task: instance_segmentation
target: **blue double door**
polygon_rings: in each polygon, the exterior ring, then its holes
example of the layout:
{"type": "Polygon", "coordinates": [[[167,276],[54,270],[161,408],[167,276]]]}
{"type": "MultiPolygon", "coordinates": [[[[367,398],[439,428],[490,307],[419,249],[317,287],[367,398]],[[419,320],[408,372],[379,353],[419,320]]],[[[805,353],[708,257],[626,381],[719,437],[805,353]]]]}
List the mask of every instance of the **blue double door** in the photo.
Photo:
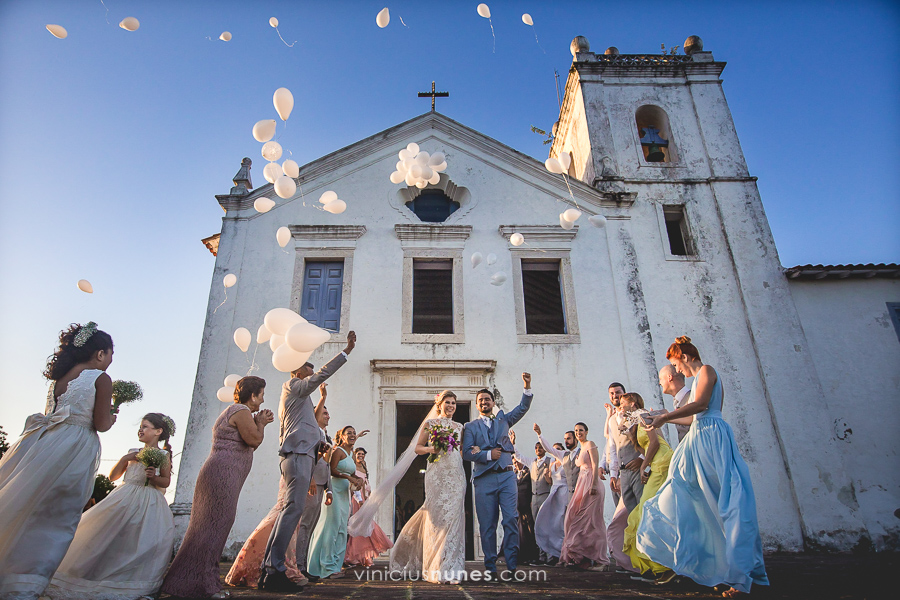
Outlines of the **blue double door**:
{"type": "Polygon", "coordinates": [[[307,321],[321,327],[335,332],[339,331],[344,264],[343,261],[331,261],[327,262],[306,262],[304,275],[300,314],[307,321]]]}

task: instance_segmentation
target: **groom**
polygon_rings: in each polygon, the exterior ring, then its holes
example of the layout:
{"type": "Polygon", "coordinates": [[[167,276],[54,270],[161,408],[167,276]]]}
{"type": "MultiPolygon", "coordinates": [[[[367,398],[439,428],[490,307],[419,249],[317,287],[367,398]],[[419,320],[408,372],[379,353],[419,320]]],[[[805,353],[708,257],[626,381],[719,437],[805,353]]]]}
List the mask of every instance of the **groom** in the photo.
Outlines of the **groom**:
{"type": "Polygon", "coordinates": [[[509,438],[509,429],[522,418],[529,409],[533,398],[530,373],[523,373],[524,391],[520,404],[507,414],[501,410],[494,416],[493,411],[495,405],[493,393],[485,388],[476,392],[476,406],[481,416],[465,426],[463,434],[463,458],[474,463],[472,472],[476,510],[478,518],[485,566],[489,574],[485,581],[498,581],[496,572],[497,546],[496,534],[498,513],[502,511],[503,539],[503,553],[513,581],[516,568],[519,540],[517,520],[517,486],[512,464],[512,456],[515,450],[509,438]]]}
{"type": "Polygon", "coordinates": [[[294,592],[303,591],[301,587],[288,578],[286,573],[285,556],[290,541],[304,512],[319,446],[326,438],[316,419],[310,394],[342,366],[355,346],[356,336],[355,331],[349,331],[346,348],[316,373],[311,363],[307,363],[291,373],[292,378],[283,385],[279,409],[280,435],[281,474],[285,482],[284,503],[269,537],[258,585],[259,589],[284,592],[294,592]]]}

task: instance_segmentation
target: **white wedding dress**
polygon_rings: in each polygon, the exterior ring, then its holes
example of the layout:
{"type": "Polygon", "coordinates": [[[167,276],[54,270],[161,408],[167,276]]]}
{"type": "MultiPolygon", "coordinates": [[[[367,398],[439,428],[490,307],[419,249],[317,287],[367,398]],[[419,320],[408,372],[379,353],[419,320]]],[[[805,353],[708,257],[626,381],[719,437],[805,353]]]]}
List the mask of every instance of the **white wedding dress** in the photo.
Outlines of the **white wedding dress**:
{"type": "Polygon", "coordinates": [[[85,504],[91,496],[100,457],[100,441],[93,424],[96,379],[104,372],[87,368],[68,384],[66,391],[54,402],[54,385],[50,388],[45,414],[33,414],[27,419],[22,437],[5,453],[0,463],[0,596],[3,600],[36,599],[41,595],[64,556],[73,538],[85,504]]]}
{"type": "MultiPolygon", "coordinates": [[[[464,505],[466,485],[460,450],[451,450],[437,461],[428,464],[425,476],[425,503],[407,523],[396,540],[390,556],[390,564],[392,571],[404,572],[407,576],[421,574],[423,580],[435,583],[459,580],[464,569],[465,545],[465,526],[464,505]]],[[[424,425],[426,429],[435,424],[452,427],[461,445],[463,425],[448,418],[428,419],[424,425]]]]}
{"type": "Polygon", "coordinates": [[[159,590],[174,548],[174,526],[172,514],[161,489],[146,484],[145,465],[131,461],[125,472],[123,483],[114,489],[105,499],[84,513],[70,547],[45,593],[52,599],[130,600],[153,595],[159,590]]]}

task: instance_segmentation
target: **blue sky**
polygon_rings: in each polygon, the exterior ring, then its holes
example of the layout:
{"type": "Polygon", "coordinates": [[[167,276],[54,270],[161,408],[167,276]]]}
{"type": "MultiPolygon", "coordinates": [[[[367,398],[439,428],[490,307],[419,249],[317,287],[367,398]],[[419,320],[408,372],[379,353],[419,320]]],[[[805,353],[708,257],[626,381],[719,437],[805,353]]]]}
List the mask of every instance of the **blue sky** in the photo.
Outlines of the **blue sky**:
{"type": "Polygon", "coordinates": [[[140,381],[147,393],[142,406],[126,409],[116,429],[102,436],[105,459],[115,459],[136,443],[136,425],[143,411],[168,412],[185,431],[214,259],[198,241],[220,230],[222,213],[213,196],[227,191],[244,155],[254,159],[253,182],[261,186],[263,160],[249,131],[256,120],[276,117],[270,100],[276,87],[289,87],[296,105],[279,142],[302,164],[429,110],[428,102],[415,96],[434,81],[452,96],[437,103],[440,112],[536,158],[545,159],[547,150],[529,126],[550,128],[558,113],[553,71],[557,68],[563,83],[571,61],[568,44],[576,34],[588,37],[595,52],[614,44],[623,53],[655,53],[697,33],[717,60],[726,61],[724,87],[749,167],[758,184],[783,264],[893,262],[900,260],[897,140],[900,129],[900,10],[890,2],[699,2],[646,0],[639,2],[490,2],[497,50],[493,52],[490,24],[475,13],[477,2],[309,1],[273,2],[193,1],[7,0],[0,4],[0,164],[2,171],[0,234],[0,375],[5,384],[0,425],[15,438],[27,414],[41,410],[47,386],[40,373],[60,329],[70,322],[95,320],[117,340],[112,377],[140,381]],[[116,26],[126,15],[139,18],[141,29],[130,34],[116,26]],[[376,28],[375,15],[387,5],[393,17],[387,29],[376,28]],[[48,22],[63,25],[70,35],[58,41],[43,28],[48,22]],[[75,282],[84,277],[94,284],[93,296],[76,291],[75,282]],[[272,15],[278,17],[288,48],[267,22],[272,15]],[[535,31],[521,22],[524,11],[533,15],[535,31]],[[226,29],[234,35],[229,43],[216,39],[226,29]]]}

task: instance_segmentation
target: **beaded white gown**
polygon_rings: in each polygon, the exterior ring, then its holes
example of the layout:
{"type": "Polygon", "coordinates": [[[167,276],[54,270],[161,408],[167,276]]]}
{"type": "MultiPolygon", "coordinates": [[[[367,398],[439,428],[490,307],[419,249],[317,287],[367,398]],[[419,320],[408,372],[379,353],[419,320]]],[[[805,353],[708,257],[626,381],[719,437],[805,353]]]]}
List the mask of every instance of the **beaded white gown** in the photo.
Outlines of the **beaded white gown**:
{"type": "Polygon", "coordinates": [[[144,485],[147,479],[144,465],[138,462],[131,462],[126,469],[123,482],[103,500],[84,513],[71,545],[45,593],[52,599],[130,600],[153,595],[159,590],[174,548],[174,524],[171,511],[161,490],[152,485],[144,485]]]}
{"type": "Polygon", "coordinates": [[[92,493],[100,456],[100,441],[93,424],[93,412],[96,392],[95,381],[104,371],[91,369],[83,371],[69,383],[65,392],[54,402],[54,385],[50,389],[45,414],[34,414],[27,418],[23,434],[0,460],[0,597],[4,600],[36,599],[41,595],[66,553],[75,533],[84,506],[92,493]]]}
{"type": "MultiPolygon", "coordinates": [[[[459,573],[464,570],[465,544],[465,525],[464,504],[466,488],[461,452],[457,450],[451,450],[437,461],[428,464],[425,476],[425,502],[403,528],[395,543],[390,556],[391,571],[404,572],[408,576],[415,576],[421,573],[422,580],[437,583],[461,579],[459,573]]],[[[452,427],[456,434],[456,438],[461,444],[463,425],[447,418],[438,418],[427,421],[425,425],[426,430],[435,424],[452,427]]]]}

